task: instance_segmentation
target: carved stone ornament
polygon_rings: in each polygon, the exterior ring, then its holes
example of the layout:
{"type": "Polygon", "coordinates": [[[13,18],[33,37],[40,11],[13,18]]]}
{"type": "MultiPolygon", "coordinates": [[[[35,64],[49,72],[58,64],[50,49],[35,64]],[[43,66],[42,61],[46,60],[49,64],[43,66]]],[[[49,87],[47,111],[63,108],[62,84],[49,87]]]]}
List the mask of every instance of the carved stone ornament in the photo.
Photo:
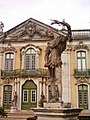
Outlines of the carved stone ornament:
{"type": "Polygon", "coordinates": [[[88,83],[89,85],[89,81],[88,78],[83,77],[79,77],[81,78],[76,79],[76,84],[75,82],[76,86],[78,84],[84,83],[88,83]]]}
{"type": "Polygon", "coordinates": [[[40,28],[41,27],[35,24],[36,23],[30,22],[29,24],[29,21],[25,27],[25,29],[26,33],[30,36],[28,37],[32,37],[36,34],[38,34],[42,37],[45,37],[46,35],[46,31],[44,29],[40,28]]]}
{"type": "Polygon", "coordinates": [[[30,22],[30,25],[28,22],[25,27],[25,31],[23,32],[25,32],[30,36],[28,37],[32,37],[34,34],[36,30],[36,25],[34,23],[30,22]]]}
{"type": "Polygon", "coordinates": [[[89,49],[87,45],[84,45],[82,41],[80,41],[79,44],[74,47],[74,51],[80,49],[85,49],[89,51],[89,49]]]}
{"type": "Polygon", "coordinates": [[[71,45],[67,45],[66,47],[66,51],[71,51],[72,49],[71,45]]]}
{"type": "Polygon", "coordinates": [[[25,36],[28,36],[30,38],[27,38],[31,40],[31,38],[35,38],[33,37],[38,38],[39,35],[39,37],[43,38],[41,37],[46,37],[46,33],[45,29],[44,29],[36,24],[37,23],[34,23],[30,21],[29,21],[24,25],[25,26],[19,29],[15,30],[15,32],[9,36],[11,40],[12,39],[17,40],[15,39],[19,40],[17,39],[25,37],[27,39],[25,36]],[[36,34],[37,36],[35,36],[36,34]]]}
{"type": "Polygon", "coordinates": [[[3,84],[8,84],[12,83],[13,80],[8,77],[7,77],[3,80],[3,84]]]}
{"type": "Polygon", "coordinates": [[[27,50],[28,49],[33,48],[35,50],[38,55],[40,55],[41,51],[41,48],[38,46],[36,46],[32,44],[29,44],[27,45],[23,47],[22,47],[20,51],[21,51],[21,54],[24,54],[27,50]]]}
{"type": "Polygon", "coordinates": [[[8,47],[2,47],[1,53],[2,52],[3,53],[9,51],[17,52],[15,48],[13,47],[12,46],[9,42],[8,47]]]}

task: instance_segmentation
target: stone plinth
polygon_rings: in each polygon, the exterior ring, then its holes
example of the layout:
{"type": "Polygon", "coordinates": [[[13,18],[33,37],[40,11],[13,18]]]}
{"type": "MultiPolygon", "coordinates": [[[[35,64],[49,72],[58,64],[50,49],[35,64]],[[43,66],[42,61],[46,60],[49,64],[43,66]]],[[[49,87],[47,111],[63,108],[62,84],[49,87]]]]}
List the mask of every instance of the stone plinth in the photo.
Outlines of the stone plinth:
{"type": "Polygon", "coordinates": [[[37,120],[37,116],[35,114],[32,110],[19,110],[21,111],[17,110],[16,112],[8,112],[7,117],[0,118],[0,120],[37,120]]]}
{"type": "Polygon", "coordinates": [[[17,107],[15,106],[11,106],[10,112],[13,113],[17,111],[17,107]]]}
{"type": "Polygon", "coordinates": [[[44,103],[44,108],[62,108],[63,104],[64,103],[44,103]]]}
{"type": "Polygon", "coordinates": [[[38,118],[37,120],[78,120],[79,113],[83,110],[82,109],[76,108],[33,108],[35,109],[31,109],[34,111],[38,118]]]}

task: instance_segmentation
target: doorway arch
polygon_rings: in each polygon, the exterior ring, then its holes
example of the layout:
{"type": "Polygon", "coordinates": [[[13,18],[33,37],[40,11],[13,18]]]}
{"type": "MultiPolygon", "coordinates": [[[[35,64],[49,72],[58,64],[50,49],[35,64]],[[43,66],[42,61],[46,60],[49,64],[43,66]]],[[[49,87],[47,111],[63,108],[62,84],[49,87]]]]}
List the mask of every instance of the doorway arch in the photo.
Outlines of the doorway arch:
{"type": "Polygon", "coordinates": [[[37,106],[37,86],[34,82],[33,80],[27,80],[22,86],[22,98],[21,102],[22,100],[21,109],[24,110],[29,110],[31,108],[36,108],[37,106]]]}

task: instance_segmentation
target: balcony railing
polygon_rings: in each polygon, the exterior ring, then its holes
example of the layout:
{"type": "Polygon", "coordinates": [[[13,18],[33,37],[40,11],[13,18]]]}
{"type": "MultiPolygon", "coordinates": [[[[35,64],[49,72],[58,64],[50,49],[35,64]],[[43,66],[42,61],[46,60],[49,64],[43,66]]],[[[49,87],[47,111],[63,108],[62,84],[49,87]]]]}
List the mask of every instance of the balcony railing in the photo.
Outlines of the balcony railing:
{"type": "Polygon", "coordinates": [[[90,29],[86,29],[88,30],[72,30],[72,35],[73,39],[90,39],[90,29]]]}
{"type": "Polygon", "coordinates": [[[82,77],[80,76],[85,77],[90,77],[90,69],[84,70],[82,70],[74,69],[74,76],[77,77],[82,77]]]}
{"type": "Polygon", "coordinates": [[[1,77],[47,77],[48,75],[48,70],[46,69],[42,69],[38,68],[40,69],[30,70],[23,70],[25,69],[22,70],[18,69],[9,71],[5,70],[1,70],[1,77]]]}

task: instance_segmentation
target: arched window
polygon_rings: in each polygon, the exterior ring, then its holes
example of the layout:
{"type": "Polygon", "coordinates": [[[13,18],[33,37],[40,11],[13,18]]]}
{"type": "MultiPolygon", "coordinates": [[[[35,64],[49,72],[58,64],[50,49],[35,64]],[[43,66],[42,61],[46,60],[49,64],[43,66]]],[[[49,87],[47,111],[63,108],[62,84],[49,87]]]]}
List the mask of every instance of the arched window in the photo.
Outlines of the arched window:
{"type": "Polygon", "coordinates": [[[78,51],[77,54],[77,67],[78,71],[86,71],[86,52],[84,51],[78,51]]]}
{"type": "Polygon", "coordinates": [[[36,66],[36,53],[34,49],[32,48],[31,48],[27,50],[25,54],[25,69],[28,70],[35,70],[36,66]]]}
{"type": "Polygon", "coordinates": [[[78,95],[79,107],[81,108],[88,109],[88,86],[83,84],[84,85],[79,85],[78,88],[78,95]]]}
{"type": "Polygon", "coordinates": [[[8,53],[6,53],[5,56],[5,70],[9,71],[13,70],[13,66],[14,58],[14,54],[10,52],[8,53]]]}

